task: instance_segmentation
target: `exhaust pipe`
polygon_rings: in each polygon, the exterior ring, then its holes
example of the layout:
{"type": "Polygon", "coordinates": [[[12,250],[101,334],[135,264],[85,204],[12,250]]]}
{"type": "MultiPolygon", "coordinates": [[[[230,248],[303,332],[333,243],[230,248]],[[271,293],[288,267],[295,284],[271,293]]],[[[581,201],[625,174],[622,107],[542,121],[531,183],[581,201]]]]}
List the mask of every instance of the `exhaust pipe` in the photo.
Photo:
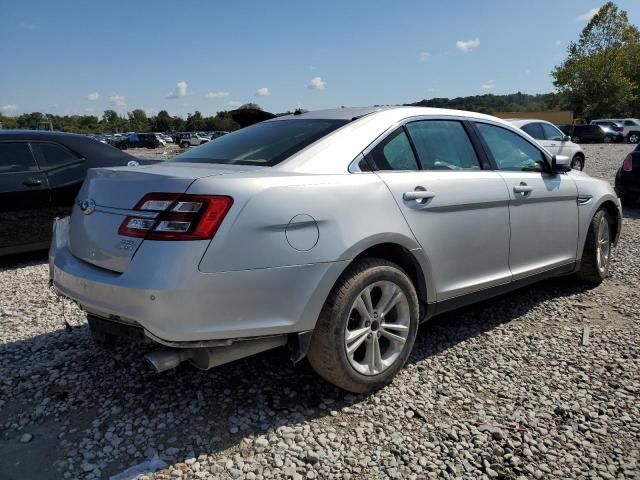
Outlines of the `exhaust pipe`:
{"type": "Polygon", "coordinates": [[[175,368],[181,363],[191,358],[192,356],[192,351],[187,349],[177,349],[173,350],[165,350],[152,352],[146,355],[145,358],[158,373],[175,368]]]}
{"type": "Polygon", "coordinates": [[[274,348],[287,344],[287,334],[238,341],[228,346],[192,348],[179,348],[156,351],[146,354],[145,358],[158,373],[177,367],[183,361],[190,360],[198,369],[205,370],[274,348]]]}

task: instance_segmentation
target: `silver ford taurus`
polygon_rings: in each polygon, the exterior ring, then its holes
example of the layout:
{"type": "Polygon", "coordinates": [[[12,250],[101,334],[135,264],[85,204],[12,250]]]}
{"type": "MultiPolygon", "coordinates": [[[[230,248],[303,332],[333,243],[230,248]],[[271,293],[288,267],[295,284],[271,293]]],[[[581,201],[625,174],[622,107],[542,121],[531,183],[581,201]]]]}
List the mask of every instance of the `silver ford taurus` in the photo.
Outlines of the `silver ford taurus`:
{"type": "Polygon", "coordinates": [[[325,379],[351,392],[368,392],[389,382],[408,359],[420,323],[435,315],[555,275],[575,274],[580,280],[598,284],[607,276],[612,248],[620,235],[622,215],[619,201],[609,184],[568,168],[570,159],[551,155],[524,132],[497,118],[469,112],[411,107],[327,110],[282,117],[251,126],[188,151],[161,165],[91,169],[70,217],[56,221],[50,255],[51,283],[59,293],[76,301],[86,310],[93,337],[102,342],[121,336],[137,337],[159,345],[147,358],[160,372],[187,360],[204,369],[282,345],[289,345],[294,362],[306,356],[315,370],[325,379]]]}

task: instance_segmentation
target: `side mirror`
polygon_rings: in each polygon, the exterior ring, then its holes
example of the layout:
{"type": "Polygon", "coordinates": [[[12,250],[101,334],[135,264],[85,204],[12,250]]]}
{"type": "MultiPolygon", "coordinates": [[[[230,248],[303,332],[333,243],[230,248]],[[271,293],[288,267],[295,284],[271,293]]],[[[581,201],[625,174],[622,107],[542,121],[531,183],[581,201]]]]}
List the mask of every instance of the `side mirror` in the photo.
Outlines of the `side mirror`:
{"type": "Polygon", "coordinates": [[[562,140],[560,141],[565,142],[571,141],[571,137],[568,135],[563,135],[562,140]]]}
{"type": "Polygon", "coordinates": [[[571,170],[571,162],[569,156],[557,155],[552,156],[552,172],[566,172],[571,170]]]}

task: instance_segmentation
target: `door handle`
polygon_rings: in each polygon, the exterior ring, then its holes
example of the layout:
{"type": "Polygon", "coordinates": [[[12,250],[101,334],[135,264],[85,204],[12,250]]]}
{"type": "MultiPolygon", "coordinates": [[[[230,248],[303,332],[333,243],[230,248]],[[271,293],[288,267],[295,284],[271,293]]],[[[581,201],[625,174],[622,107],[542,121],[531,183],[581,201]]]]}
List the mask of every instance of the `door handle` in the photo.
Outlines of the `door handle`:
{"type": "Polygon", "coordinates": [[[418,201],[425,200],[433,198],[436,194],[432,192],[424,190],[414,190],[416,191],[405,192],[403,195],[403,199],[406,201],[410,201],[414,200],[418,201]]]}
{"type": "Polygon", "coordinates": [[[29,187],[34,187],[42,185],[42,181],[38,179],[34,178],[29,178],[23,182],[23,185],[29,187]]]}
{"type": "Polygon", "coordinates": [[[522,194],[524,197],[535,189],[531,186],[529,186],[525,183],[523,181],[520,185],[512,187],[515,194],[522,194]]]}

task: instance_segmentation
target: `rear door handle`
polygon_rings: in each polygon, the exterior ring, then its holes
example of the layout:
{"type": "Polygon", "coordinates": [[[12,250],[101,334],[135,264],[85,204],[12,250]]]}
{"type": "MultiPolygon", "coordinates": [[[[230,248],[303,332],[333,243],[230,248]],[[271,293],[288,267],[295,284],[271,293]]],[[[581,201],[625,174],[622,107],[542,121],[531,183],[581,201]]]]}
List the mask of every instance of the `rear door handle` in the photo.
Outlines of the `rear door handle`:
{"type": "Polygon", "coordinates": [[[23,183],[24,186],[31,187],[41,186],[42,185],[42,181],[38,179],[34,178],[30,178],[26,180],[23,183]]]}
{"type": "Polygon", "coordinates": [[[433,198],[436,194],[432,192],[424,190],[414,190],[416,191],[405,192],[403,195],[403,200],[408,201],[417,200],[415,201],[425,200],[433,198]]]}

